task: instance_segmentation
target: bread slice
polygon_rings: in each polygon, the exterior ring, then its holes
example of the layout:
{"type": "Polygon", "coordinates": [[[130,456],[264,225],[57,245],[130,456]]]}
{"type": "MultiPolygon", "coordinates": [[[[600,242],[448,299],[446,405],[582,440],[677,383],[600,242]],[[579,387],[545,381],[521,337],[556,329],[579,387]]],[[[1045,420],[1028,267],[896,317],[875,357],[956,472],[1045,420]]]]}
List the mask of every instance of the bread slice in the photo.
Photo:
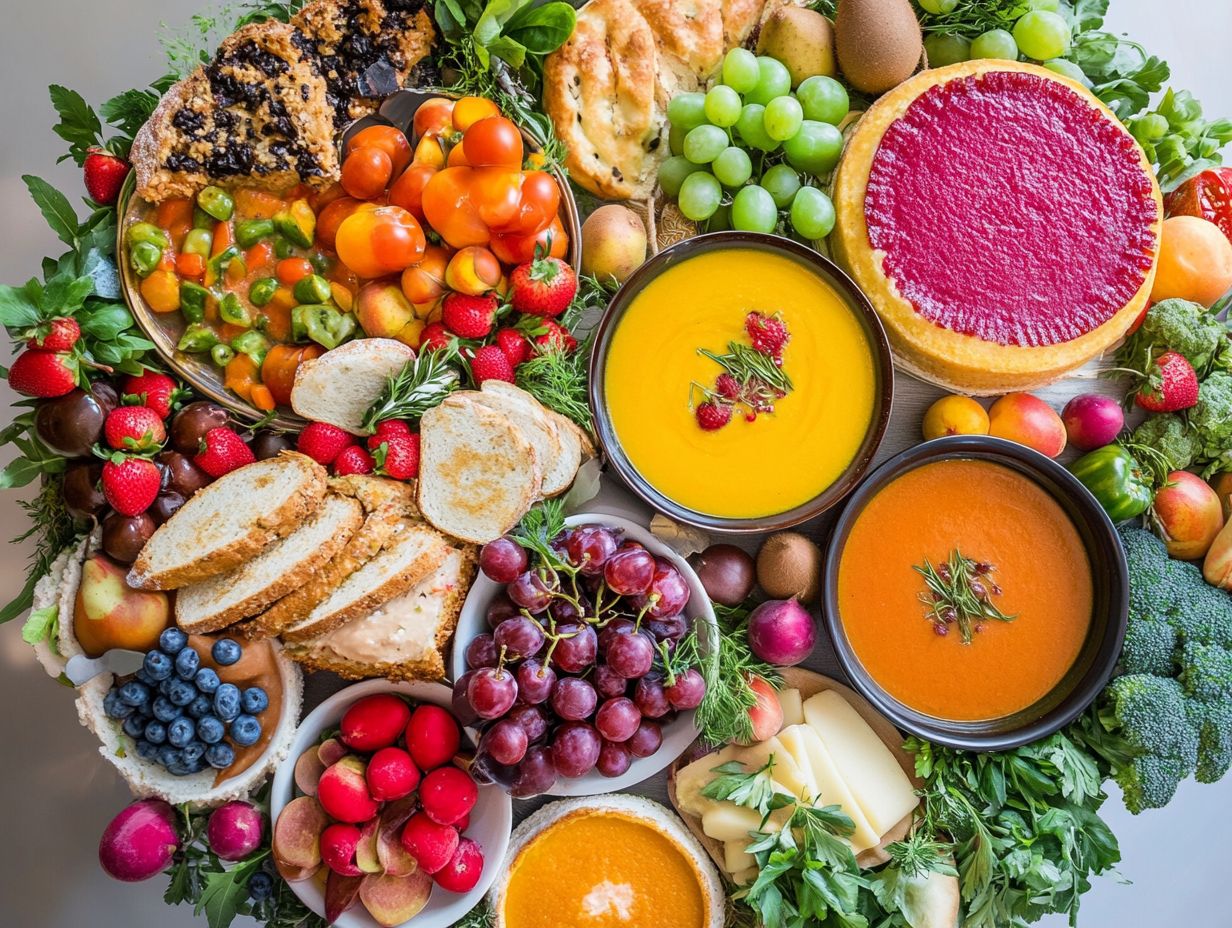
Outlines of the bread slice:
{"type": "MultiPolygon", "coordinates": [[[[552,435],[551,449],[553,456],[541,461],[544,474],[541,490],[542,496],[551,497],[563,493],[571,484],[582,459],[582,447],[575,428],[570,421],[547,407],[525,390],[504,381],[490,380],[484,382],[480,392],[515,402],[528,409],[533,409],[535,420],[546,424],[552,435]]],[[[534,443],[534,437],[528,433],[534,443]]]]}
{"type": "MultiPolygon", "coordinates": [[[[548,476],[556,470],[561,453],[561,446],[557,425],[547,417],[545,408],[535,398],[513,385],[501,382],[509,391],[489,386],[486,390],[464,394],[473,401],[506,417],[532,443],[537,465],[542,475],[541,493],[548,495],[546,484],[548,476]]],[[[497,381],[488,381],[489,385],[497,381]]]]}
{"type": "Polygon", "coordinates": [[[355,498],[328,493],[318,510],[291,533],[273,542],[259,555],[238,568],[180,589],[175,602],[176,622],[182,630],[196,634],[218,630],[260,612],[276,600],[302,586],[342,548],[363,522],[363,508],[355,498]]]}
{"type": "Polygon", "coordinates": [[[449,543],[441,534],[422,522],[404,520],[395,527],[392,538],[381,551],[348,576],[301,621],[281,630],[284,641],[301,641],[324,634],[368,612],[413,587],[441,565],[449,551],[449,543]]]}
{"type": "Polygon", "coordinates": [[[454,394],[424,414],[421,420],[421,453],[418,504],[424,518],[441,531],[456,538],[480,544],[490,541],[510,530],[540,495],[542,480],[531,441],[505,417],[463,396],[454,394]]]}
{"type": "Polygon", "coordinates": [[[261,553],[271,542],[293,531],[318,508],[327,488],[325,468],[305,455],[286,451],[275,458],[255,462],[232,471],[196,493],[173,517],[160,527],[142,549],[128,576],[129,585],[139,589],[174,589],[232,570],[261,553]]]}
{"type": "Polygon", "coordinates": [[[379,397],[390,378],[396,376],[408,362],[414,360],[415,352],[402,342],[386,338],[363,338],[346,343],[325,353],[321,357],[303,362],[297,369],[291,396],[291,405],[296,413],[309,420],[329,423],[357,435],[365,434],[362,423],[367,411],[379,397]]]}
{"type": "Polygon", "coordinates": [[[327,634],[288,647],[286,654],[310,670],[329,670],[347,679],[381,677],[396,680],[439,680],[445,676],[445,652],[475,572],[476,558],[473,546],[452,547],[444,561],[433,573],[407,592],[327,634]]]}

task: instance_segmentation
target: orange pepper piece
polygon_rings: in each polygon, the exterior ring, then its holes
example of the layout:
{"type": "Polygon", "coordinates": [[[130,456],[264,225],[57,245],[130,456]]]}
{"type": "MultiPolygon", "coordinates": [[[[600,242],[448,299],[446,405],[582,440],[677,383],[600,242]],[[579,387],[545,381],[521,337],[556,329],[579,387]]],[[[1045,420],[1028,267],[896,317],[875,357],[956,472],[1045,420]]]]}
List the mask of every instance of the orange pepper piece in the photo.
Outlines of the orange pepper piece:
{"type": "Polygon", "coordinates": [[[180,282],[173,270],[159,269],[150,274],[141,282],[140,291],[150,309],[157,313],[167,313],[180,309],[180,282]]]}
{"type": "Polygon", "coordinates": [[[235,211],[237,216],[247,219],[271,219],[286,206],[284,202],[279,196],[253,188],[240,188],[234,191],[235,211]]]}
{"type": "Polygon", "coordinates": [[[230,222],[218,221],[215,226],[213,240],[211,250],[211,258],[219,255],[234,243],[233,230],[230,222]]]}
{"type": "Polygon", "coordinates": [[[291,336],[291,323],[290,306],[284,305],[275,305],[273,300],[262,309],[266,319],[266,332],[270,338],[276,341],[289,341],[291,336]]]}
{"type": "Polygon", "coordinates": [[[159,203],[156,209],[155,222],[160,228],[167,229],[179,223],[186,223],[191,227],[194,207],[192,198],[182,197],[178,198],[172,198],[159,203]]]}
{"type": "Polygon", "coordinates": [[[269,411],[275,409],[277,404],[269,388],[263,384],[255,384],[251,387],[249,396],[250,402],[259,409],[263,411],[269,411]]]}
{"type": "Polygon", "coordinates": [[[261,241],[249,248],[245,255],[245,261],[250,271],[268,266],[272,261],[274,256],[272,244],[268,241],[261,241]]]}
{"type": "Polygon", "coordinates": [[[203,275],[206,267],[205,260],[200,254],[192,253],[180,253],[176,259],[176,270],[183,277],[195,279],[200,279],[203,275]]]}

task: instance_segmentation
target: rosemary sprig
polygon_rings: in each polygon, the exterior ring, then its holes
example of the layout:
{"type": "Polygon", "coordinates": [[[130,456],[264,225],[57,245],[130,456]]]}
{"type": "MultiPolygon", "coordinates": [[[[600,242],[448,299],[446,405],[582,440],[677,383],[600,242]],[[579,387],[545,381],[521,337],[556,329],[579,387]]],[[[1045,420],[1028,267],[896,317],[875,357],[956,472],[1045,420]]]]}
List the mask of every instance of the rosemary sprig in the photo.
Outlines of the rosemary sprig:
{"type": "Polygon", "coordinates": [[[755,378],[761,381],[767,386],[781,394],[785,394],[793,388],[791,380],[783,370],[775,364],[773,358],[747,345],[733,341],[728,344],[728,352],[720,356],[705,348],[697,349],[700,354],[719,364],[724,370],[744,385],[755,378]]]}
{"type": "Polygon", "coordinates": [[[427,410],[436,406],[458,386],[459,374],[450,362],[454,360],[455,350],[448,348],[436,351],[425,351],[406,364],[398,374],[390,378],[378,399],[366,413],[362,425],[367,432],[374,433],[378,423],[392,419],[418,420],[427,410]]]}
{"type": "Polygon", "coordinates": [[[31,557],[24,586],[17,596],[0,610],[0,623],[7,622],[21,614],[32,604],[34,587],[41,578],[49,573],[52,563],[59,554],[77,536],[77,526],[65,507],[61,490],[62,479],[58,474],[44,477],[44,482],[37,495],[27,501],[19,501],[20,506],[31,521],[30,528],[12,540],[11,544],[18,544],[30,538],[35,538],[35,549],[31,557]]]}
{"type": "Polygon", "coordinates": [[[923,566],[916,565],[913,569],[922,575],[928,590],[919,594],[919,600],[927,606],[926,618],[933,623],[938,634],[946,635],[950,624],[957,623],[964,644],[971,644],[974,631],[980,631],[980,621],[989,620],[1012,622],[1017,616],[1004,613],[991,601],[991,597],[1000,594],[1000,587],[992,580],[993,566],[964,556],[959,549],[955,549],[939,568],[926,558],[923,566]]]}

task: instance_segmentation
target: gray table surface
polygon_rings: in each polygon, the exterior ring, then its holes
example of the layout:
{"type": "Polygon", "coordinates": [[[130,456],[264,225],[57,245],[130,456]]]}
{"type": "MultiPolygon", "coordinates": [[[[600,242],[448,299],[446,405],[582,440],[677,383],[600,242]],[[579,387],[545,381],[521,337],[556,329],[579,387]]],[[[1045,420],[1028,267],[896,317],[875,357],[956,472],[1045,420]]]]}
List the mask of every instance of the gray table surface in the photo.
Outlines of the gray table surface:
{"type": "MultiPolygon", "coordinates": [[[[78,725],[70,693],[46,677],[19,636],[19,622],[0,628],[0,705],[4,705],[0,800],[5,838],[0,844],[0,924],[29,928],[138,928],[200,925],[187,908],[167,908],[162,902],[163,880],[128,886],[109,880],[97,866],[95,845],[106,822],[129,800],[119,776],[97,754],[97,740],[78,725]]],[[[7,0],[0,37],[0,123],[7,132],[0,156],[0,281],[19,284],[37,271],[39,259],[57,246],[28,199],[19,175],[38,172],[71,195],[80,190],[79,174],[71,164],[52,165],[64,146],[49,130],[55,119],[43,89],[52,82],[74,87],[93,103],[162,74],[161,21],[180,30],[203,0],[126,0],[115,5],[58,0],[23,3],[7,0]]],[[[1198,842],[1232,825],[1232,777],[1215,786],[1185,783],[1167,810],[1134,817],[1123,810],[1115,794],[1103,811],[1119,838],[1123,855],[1119,878],[1103,877],[1085,898],[1080,920],[1083,928],[1106,928],[1174,922],[1213,926],[1231,923],[1222,891],[1226,856],[1198,842]]],[[[1232,36],[1232,6],[1218,0],[1189,0],[1164,6],[1152,0],[1114,0],[1110,26],[1133,36],[1172,64],[1174,85],[1191,89],[1214,115],[1232,115],[1232,97],[1219,40],[1232,36]]],[[[895,411],[881,458],[916,441],[921,413],[934,393],[900,376],[895,411]]],[[[19,587],[28,546],[11,544],[0,564],[0,591],[19,587]]],[[[16,492],[0,496],[0,538],[11,538],[26,527],[16,492]]],[[[827,647],[821,646],[809,666],[832,674],[836,666],[827,647]]],[[[625,506],[619,491],[608,487],[599,505],[625,506]]],[[[650,781],[638,790],[662,797],[661,784],[650,781]]],[[[1071,386],[1048,397],[1054,401],[1085,388],[1071,386]]],[[[7,404],[14,396],[0,382],[0,396],[7,404]]],[[[1065,922],[1058,916],[1040,924],[1058,928],[1065,922]]],[[[320,679],[312,690],[329,686],[320,679]]]]}

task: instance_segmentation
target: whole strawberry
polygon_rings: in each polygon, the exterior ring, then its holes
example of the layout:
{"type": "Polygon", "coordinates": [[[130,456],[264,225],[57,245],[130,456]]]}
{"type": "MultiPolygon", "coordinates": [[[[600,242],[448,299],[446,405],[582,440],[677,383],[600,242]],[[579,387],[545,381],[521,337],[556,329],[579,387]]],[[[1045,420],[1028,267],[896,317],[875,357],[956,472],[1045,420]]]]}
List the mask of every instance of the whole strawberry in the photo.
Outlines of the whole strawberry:
{"type": "Polygon", "coordinates": [[[514,368],[529,359],[531,354],[531,344],[522,332],[512,328],[501,328],[496,331],[495,342],[514,368]]]}
{"type": "Polygon", "coordinates": [[[212,477],[218,478],[240,467],[255,462],[255,455],[248,446],[235,431],[224,427],[216,427],[206,432],[199,451],[193,458],[194,463],[212,477]]]}
{"type": "Polygon", "coordinates": [[[131,517],[143,513],[152,505],[161,489],[161,475],[156,465],[146,458],[132,457],[115,454],[103,464],[101,476],[102,491],[109,505],[119,514],[131,517]]]}
{"type": "Polygon", "coordinates": [[[373,455],[377,472],[394,479],[407,480],[416,478],[419,472],[420,454],[420,436],[416,433],[409,433],[405,435],[391,433],[380,442],[373,455]]]}
{"type": "Polygon", "coordinates": [[[375,464],[372,455],[359,445],[351,445],[343,449],[333,463],[333,471],[336,476],[343,476],[357,474],[369,474],[373,472],[375,464]]]}
{"type": "Polygon", "coordinates": [[[1197,403],[1199,387],[1196,372],[1188,360],[1183,355],[1169,350],[1156,358],[1148,374],[1146,383],[1140,388],[1135,396],[1135,402],[1142,409],[1156,413],[1175,412],[1190,408],[1197,403]]]}
{"type": "Polygon", "coordinates": [[[72,391],[77,385],[77,366],[70,354],[37,349],[27,349],[16,358],[8,373],[8,383],[14,391],[30,396],[48,398],[62,396],[72,391]]]}
{"type": "Polygon", "coordinates": [[[57,317],[38,325],[28,336],[27,347],[56,352],[66,352],[71,350],[80,338],[81,332],[78,322],[70,317],[57,317]]]}
{"type": "Polygon", "coordinates": [[[577,348],[577,342],[570,332],[558,323],[550,319],[545,319],[539,327],[547,330],[535,337],[534,342],[542,348],[557,348],[569,353],[577,348]]]}
{"type": "Polygon", "coordinates": [[[376,451],[381,444],[392,438],[404,438],[411,435],[412,431],[409,424],[405,421],[392,419],[381,421],[376,425],[374,434],[367,439],[367,446],[370,451],[376,451]]]}
{"type": "Polygon", "coordinates": [[[730,422],[732,415],[732,407],[725,403],[717,403],[708,400],[697,405],[695,409],[695,415],[700,427],[707,431],[717,430],[725,426],[730,422]]]}
{"type": "Polygon", "coordinates": [[[442,350],[447,348],[453,337],[441,322],[431,322],[424,327],[420,335],[419,351],[425,351],[442,350]]]}
{"type": "Polygon", "coordinates": [[[89,149],[83,163],[84,184],[91,199],[102,206],[111,206],[115,204],[130,167],[127,161],[101,148],[94,147],[89,149]]]}
{"type": "Polygon", "coordinates": [[[786,326],[778,314],[768,316],[758,312],[751,312],[746,316],[745,328],[755,350],[773,358],[777,363],[781,362],[783,352],[790,338],[786,326]]]}
{"type": "Polygon", "coordinates": [[[142,405],[150,407],[163,419],[167,419],[184,393],[170,376],[162,373],[146,370],[139,375],[127,377],[123,383],[122,393],[127,397],[133,397],[142,405]]]}
{"type": "Polygon", "coordinates": [[[354,437],[343,429],[331,424],[320,422],[313,422],[304,428],[297,440],[297,450],[324,466],[331,465],[343,450],[354,443],[354,437]]]}
{"type": "Polygon", "coordinates": [[[479,386],[486,380],[498,380],[513,383],[515,379],[513,366],[498,345],[487,345],[476,350],[470,362],[472,375],[475,385],[479,386]]]}
{"type": "Polygon", "coordinates": [[[498,305],[495,297],[491,295],[475,296],[454,292],[446,296],[442,305],[442,321],[446,329],[461,338],[485,338],[491,333],[498,305]]]}
{"type": "Polygon", "coordinates": [[[530,262],[516,267],[510,275],[511,299],[512,306],[517,312],[553,318],[564,312],[574,298],[578,288],[577,277],[572,267],[561,259],[549,256],[537,258],[530,262]]]}
{"type": "Polygon", "coordinates": [[[104,436],[107,443],[112,449],[143,452],[153,450],[163,444],[167,437],[164,422],[154,409],[144,406],[121,406],[114,409],[107,415],[104,426],[104,436]]]}

